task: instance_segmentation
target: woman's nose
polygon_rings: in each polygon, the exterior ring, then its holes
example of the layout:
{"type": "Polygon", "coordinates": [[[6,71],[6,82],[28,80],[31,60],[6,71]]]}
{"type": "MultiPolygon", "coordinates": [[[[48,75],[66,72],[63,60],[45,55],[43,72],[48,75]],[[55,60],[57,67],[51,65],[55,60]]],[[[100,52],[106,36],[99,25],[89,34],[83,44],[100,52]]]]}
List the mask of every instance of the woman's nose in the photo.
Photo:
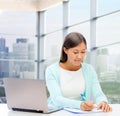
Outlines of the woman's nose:
{"type": "Polygon", "coordinates": [[[81,53],[79,53],[77,57],[80,58],[82,57],[81,53]]]}

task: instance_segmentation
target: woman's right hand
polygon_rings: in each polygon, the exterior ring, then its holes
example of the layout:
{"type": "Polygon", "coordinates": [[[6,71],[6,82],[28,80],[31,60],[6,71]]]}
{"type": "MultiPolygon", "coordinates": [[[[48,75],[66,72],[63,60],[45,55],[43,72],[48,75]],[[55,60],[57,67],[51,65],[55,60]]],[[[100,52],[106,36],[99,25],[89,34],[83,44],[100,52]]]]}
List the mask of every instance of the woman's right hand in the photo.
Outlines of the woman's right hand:
{"type": "Polygon", "coordinates": [[[87,111],[91,111],[94,107],[94,102],[90,101],[86,101],[82,102],[80,107],[81,109],[82,110],[87,111]]]}

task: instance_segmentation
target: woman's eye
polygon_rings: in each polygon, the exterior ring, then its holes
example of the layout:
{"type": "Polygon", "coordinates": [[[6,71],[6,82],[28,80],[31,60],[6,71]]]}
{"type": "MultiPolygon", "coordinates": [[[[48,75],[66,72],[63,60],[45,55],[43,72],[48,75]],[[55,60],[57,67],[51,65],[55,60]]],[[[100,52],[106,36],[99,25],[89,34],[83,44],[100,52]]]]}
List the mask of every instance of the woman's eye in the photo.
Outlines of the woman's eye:
{"type": "Polygon", "coordinates": [[[80,52],[84,54],[86,52],[80,52]]]}
{"type": "MultiPolygon", "coordinates": [[[[81,54],[85,54],[87,52],[83,51],[81,53],[80,51],[81,54]]],[[[80,53],[78,52],[73,52],[74,54],[78,54],[80,53]]]]}
{"type": "Polygon", "coordinates": [[[74,54],[78,54],[78,52],[73,52],[74,54]]]}

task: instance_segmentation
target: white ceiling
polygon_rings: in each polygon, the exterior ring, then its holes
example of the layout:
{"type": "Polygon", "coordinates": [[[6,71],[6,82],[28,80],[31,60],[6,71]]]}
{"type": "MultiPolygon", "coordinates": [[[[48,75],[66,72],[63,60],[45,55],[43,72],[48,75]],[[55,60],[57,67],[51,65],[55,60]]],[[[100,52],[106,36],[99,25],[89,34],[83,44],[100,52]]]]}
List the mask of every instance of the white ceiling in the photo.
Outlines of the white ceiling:
{"type": "Polygon", "coordinates": [[[13,10],[28,11],[41,11],[49,8],[50,7],[51,7],[60,3],[63,3],[61,2],[65,0],[0,0],[0,10],[13,10]]]}

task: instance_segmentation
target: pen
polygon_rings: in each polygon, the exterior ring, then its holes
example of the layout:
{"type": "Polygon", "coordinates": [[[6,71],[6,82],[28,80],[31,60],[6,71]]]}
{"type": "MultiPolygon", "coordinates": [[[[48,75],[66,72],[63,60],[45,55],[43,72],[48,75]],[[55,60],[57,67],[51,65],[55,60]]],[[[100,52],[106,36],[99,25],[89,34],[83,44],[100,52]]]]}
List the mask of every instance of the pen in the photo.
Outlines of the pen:
{"type": "Polygon", "coordinates": [[[86,100],[86,97],[82,94],[80,94],[83,100],[86,100]]]}
{"type": "MultiPolygon", "coordinates": [[[[82,94],[80,94],[83,100],[86,100],[86,97],[82,94]]],[[[94,104],[94,108],[97,108],[97,106],[98,105],[94,104]]]]}

